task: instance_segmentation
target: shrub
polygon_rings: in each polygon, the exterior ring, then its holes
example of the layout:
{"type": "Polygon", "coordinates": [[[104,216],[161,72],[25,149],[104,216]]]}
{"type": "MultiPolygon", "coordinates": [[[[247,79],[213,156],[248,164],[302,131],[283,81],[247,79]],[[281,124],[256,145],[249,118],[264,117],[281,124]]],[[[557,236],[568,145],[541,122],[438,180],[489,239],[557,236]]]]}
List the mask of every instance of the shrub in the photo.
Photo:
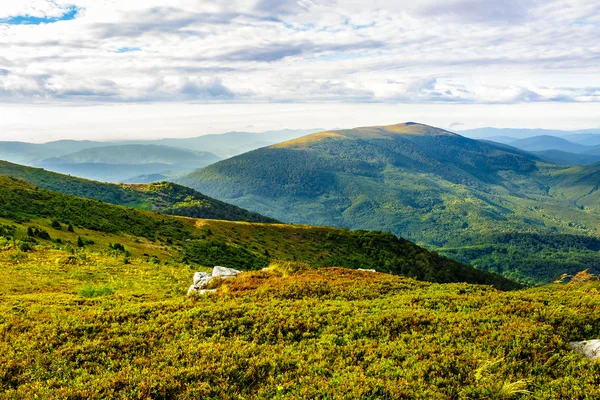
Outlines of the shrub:
{"type": "Polygon", "coordinates": [[[114,290],[108,286],[96,287],[88,285],[79,290],[78,294],[83,297],[90,298],[94,298],[112,295],[114,292],[114,290]]]}

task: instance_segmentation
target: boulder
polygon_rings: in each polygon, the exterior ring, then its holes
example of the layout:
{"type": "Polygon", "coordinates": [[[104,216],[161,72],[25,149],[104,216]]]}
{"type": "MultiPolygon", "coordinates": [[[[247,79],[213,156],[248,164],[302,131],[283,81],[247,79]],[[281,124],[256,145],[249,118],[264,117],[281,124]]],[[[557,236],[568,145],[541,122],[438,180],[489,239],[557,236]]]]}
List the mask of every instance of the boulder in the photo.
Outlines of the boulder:
{"type": "Polygon", "coordinates": [[[242,271],[236,270],[231,268],[227,268],[219,266],[215,266],[213,269],[212,273],[212,277],[218,277],[224,279],[231,278],[236,276],[242,273],[242,271]]]}
{"type": "Polygon", "coordinates": [[[573,350],[590,359],[595,360],[600,358],[600,340],[592,340],[576,342],[570,342],[569,345],[573,350]]]}
{"type": "Polygon", "coordinates": [[[205,288],[208,284],[212,278],[212,274],[205,272],[196,272],[194,275],[193,280],[193,284],[200,289],[205,288]]]}
{"type": "Polygon", "coordinates": [[[359,268],[356,270],[360,271],[367,272],[378,272],[374,269],[368,269],[359,268]]]}

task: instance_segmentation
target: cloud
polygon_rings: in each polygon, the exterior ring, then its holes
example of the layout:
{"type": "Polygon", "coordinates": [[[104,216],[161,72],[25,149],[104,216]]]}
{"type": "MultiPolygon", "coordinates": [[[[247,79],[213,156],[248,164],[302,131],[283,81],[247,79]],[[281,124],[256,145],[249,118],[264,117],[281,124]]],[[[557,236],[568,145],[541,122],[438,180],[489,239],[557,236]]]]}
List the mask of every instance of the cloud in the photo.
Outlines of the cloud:
{"type": "Polygon", "coordinates": [[[14,0],[0,5],[0,19],[31,18],[56,22],[73,10],[78,10],[76,18],[55,23],[25,24],[1,24],[0,89],[2,102],[150,102],[154,101],[253,102],[355,102],[462,103],[471,104],[548,102],[585,103],[600,101],[600,43],[596,37],[600,24],[600,7],[595,0],[549,1],[521,0],[426,0],[415,2],[340,0],[217,0],[209,2],[173,0],[166,7],[164,1],[14,0]]]}

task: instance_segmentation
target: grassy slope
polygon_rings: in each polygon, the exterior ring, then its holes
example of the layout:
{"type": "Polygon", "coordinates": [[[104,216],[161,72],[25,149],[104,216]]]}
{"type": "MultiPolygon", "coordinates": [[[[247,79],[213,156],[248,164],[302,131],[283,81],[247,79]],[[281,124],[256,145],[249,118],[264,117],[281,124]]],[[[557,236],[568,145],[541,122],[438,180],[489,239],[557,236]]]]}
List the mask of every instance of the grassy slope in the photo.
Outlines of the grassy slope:
{"type": "Polygon", "coordinates": [[[103,183],[56,173],[6,162],[0,160],[0,174],[24,180],[36,186],[67,194],[135,208],[158,211],[166,214],[177,215],[199,218],[208,218],[257,222],[276,222],[276,220],[211,198],[193,190],[176,184],[166,182],[138,185],[130,185],[103,183]]]}
{"type": "MultiPolygon", "coordinates": [[[[113,235],[115,241],[121,242],[120,238],[142,238],[159,246],[170,249],[171,259],[206,266],[220,265],[242,269],[257,269],[265,266],[273,259],[312,261],[315,266],[340,266],[352,268],[374,268],[378,270],[439,282],[461,281],[492,284],[500,288],[509,289],[516,288],[516,284],[497,275],[477,270],[423,249],[412,243],[384,233],[270,224],[255,224],[173,217],[111,205],[97,201],[78,198],[34,187],[22,181],[0,176],[0,217],[21,223],[20,240],[24,238],[25,227],[40,227],[47,230],[52,218],[66,226],[70,223],[76,228],[68,241],[73,247],[80,229],[113,235]]],[[[94,234],[89,239],[96,241],[94,234]]]]}
{"type": "MultiPolygon", "coordinates": [[[[600,233],[600,209],[591,205],[584,209],[574,204],[572,196],[564,196],[566,189],[558,184],[555,175],[565,169],[539,162],[536,158],[521,151],[466,139],[445,131],[417,124],[320,133],[245,154],[213,165],[196,172],[181,180],[184,184],[243,207],[287,221],[389,231],[450,255],[457,248],[474,246],[482,236],[491,240],[486,245],[496,245],[495,239],[507,233],[521,233],[525,244],[530,233],[546,236],[543,240],[548,241],[556,234],[599,237],[600,233]]],[[[572,252],[566,256],[571,260],[534,276],[528,274],[528,262],[507,252],[502,253],[503,273],[536,282],[549,282],[564,272],[583,266],[583,262],[570,263],[578,256],[572,252]]],[[[497,256],[485,259],[461,258],[466,262],[472,262],[483,268],[495,269],[497,256]]],[[[528,252],[528,248],[522,245],[517,253],[528,252]]],[[[519,241],[513,241],[512,247],[519,247],[519,241]]]]}
{"type": "Polygon", "coordinates": [[[220,287],[214,296],[194,298],[184,296],[193,270],[173,263],[154,264],[135,257],[125,266],[117,255],[85,249],[71,253],[40,247],[28,254],[10,249],[2,242],[0,255],[0,399],[53,398],[190,398],[348,398],[400,398],[583,399],[600,397],[600,364],[585,359],[568,349],[568,341],[596,338],[600,333],[600,299],[598,282],[546,287],[513,292],[500,292],[488,287],[463,284],[432,284],[384,274],[337,269],[304,270],[291,274],[285,264],[276,264],[272,270],[244,274],[220,287]]]}

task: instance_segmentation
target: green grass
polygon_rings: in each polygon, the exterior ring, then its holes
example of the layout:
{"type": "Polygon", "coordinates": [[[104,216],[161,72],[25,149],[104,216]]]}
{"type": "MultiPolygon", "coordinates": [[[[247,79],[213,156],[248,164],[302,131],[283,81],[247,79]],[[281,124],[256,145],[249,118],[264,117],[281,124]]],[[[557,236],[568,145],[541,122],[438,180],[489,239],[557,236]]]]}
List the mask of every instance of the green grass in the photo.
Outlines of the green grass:
{"type": "Polygon", "coordinates": [[[600,364],[585,359],[569,350],[567,342],[600,336],[600,284],[596,282],[550,286],[504,293],[486,286],[462,284],[434,284],[386,274],[331,268],[313,270],[305,264],[276,263],[271,270],[251,272],[221,284],[214,295],[191,298],[185,295],[195,269],[175,263],[154,264],[136,256],[125,266],[118,256],[83,248],[75,253],[77,262],[61,262],[74,254],[39,245],[16,263],[12,260],[21,252],[5,247],[0,253],[0,399],[210,398],[215,399],[252,398],[363,398],[550,399],[591,399],[600,396],[600,364]]]}

